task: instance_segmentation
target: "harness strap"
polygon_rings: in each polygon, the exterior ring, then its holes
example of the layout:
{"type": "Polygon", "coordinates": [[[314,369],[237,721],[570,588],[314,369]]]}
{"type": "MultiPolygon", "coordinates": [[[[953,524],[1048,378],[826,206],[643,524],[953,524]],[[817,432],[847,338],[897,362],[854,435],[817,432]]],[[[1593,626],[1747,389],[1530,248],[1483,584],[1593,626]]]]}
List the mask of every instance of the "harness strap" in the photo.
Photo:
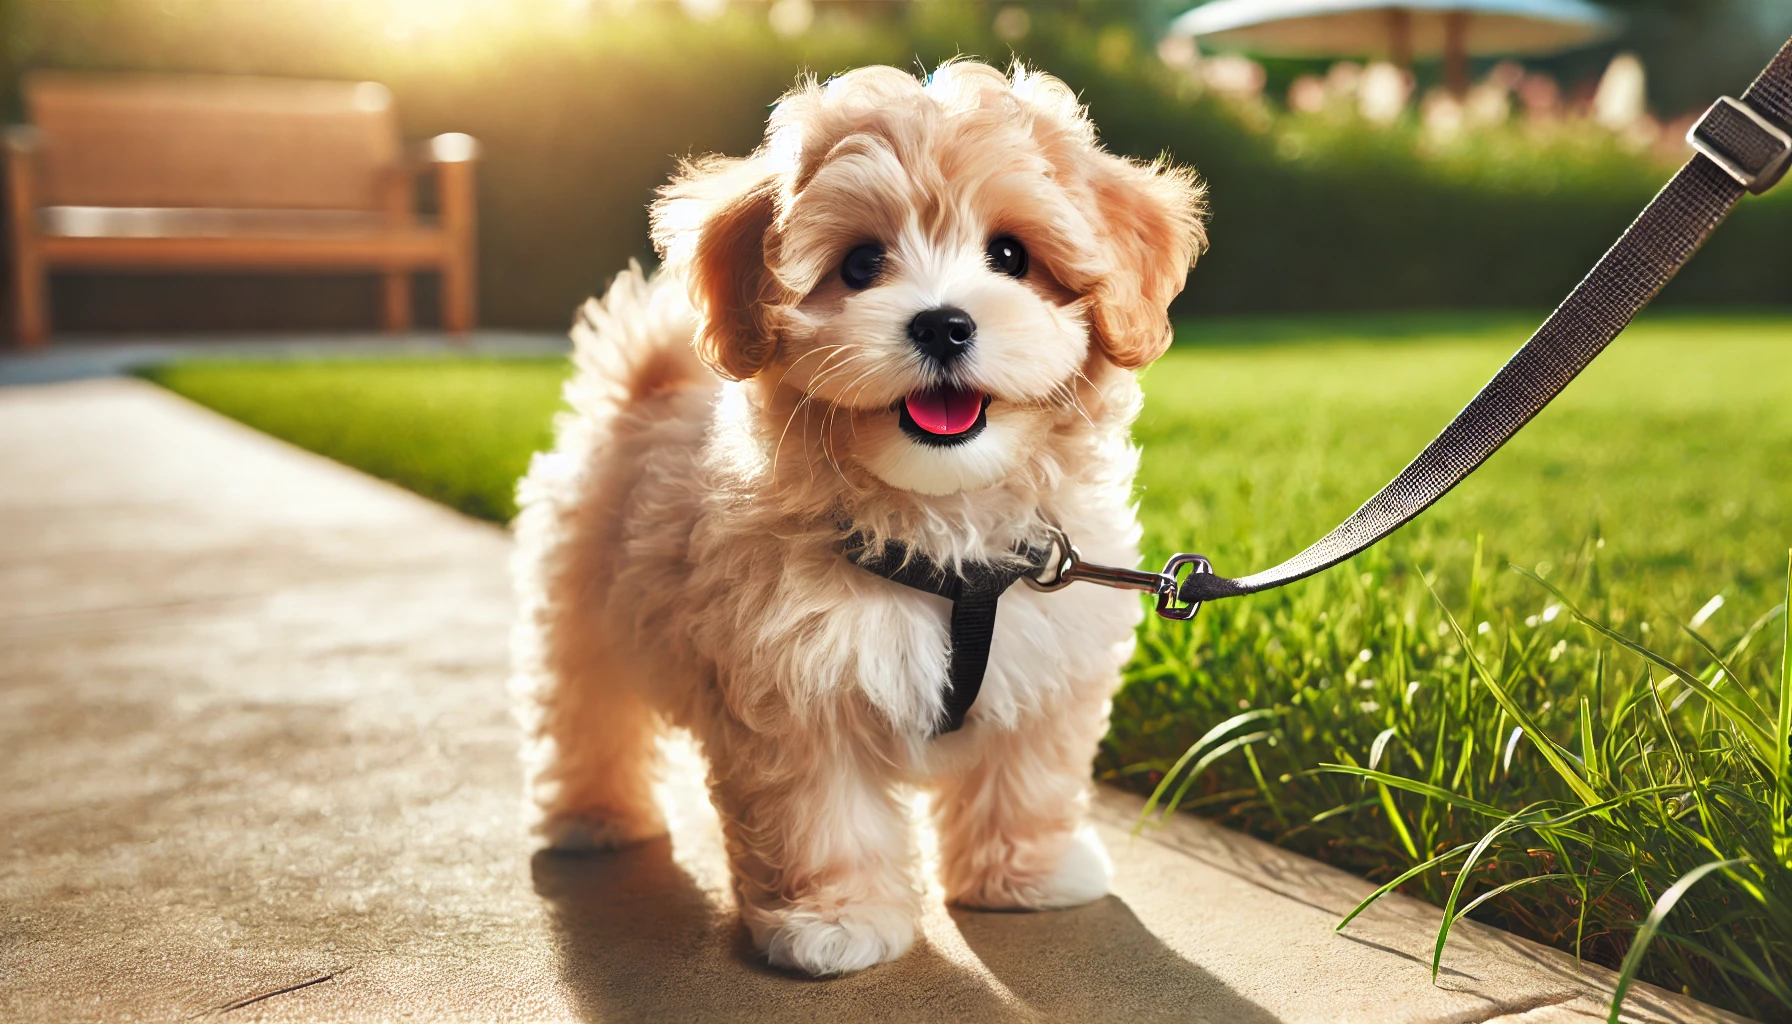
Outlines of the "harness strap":
{"type": "Polygon", "coordinates": [[[960,730],[978,695],[987,666],[1000,596],[1020,578],[1040,572],[1050,551],[1032,548],[1017,551],[1018,559],[1010,562],[964,562],[951,572],[926,555],[912,551],[899,541],[886,541],[879,550],[873,550],[862,535],[855,533],[841,547],[846,558],[861,569],[908,587],[946,598],[953,603],[950,618],[950,670],[944,693],[943,721],[936,727],[935,736],[960,730]]]}
{"type": "Polygon", "coordinates": [[[1481,465],[1587,367],[1693,255],[1746,191],[1763,192],[1780,178],[1792,153],[1792,40],[1788,42],[1738,101],[1726,98],[1715,104],[1687,136],[1698,153],[1676,174],[1523,347],[1420,454],[1384,488],[1324,537],[1282,564],[1237,580],[1207,573],[1190,574],[1177,592],[1183,603],[1203,602],[1276,588],[1337,565],[1383,539],[1421,513],[1481,465]]]}

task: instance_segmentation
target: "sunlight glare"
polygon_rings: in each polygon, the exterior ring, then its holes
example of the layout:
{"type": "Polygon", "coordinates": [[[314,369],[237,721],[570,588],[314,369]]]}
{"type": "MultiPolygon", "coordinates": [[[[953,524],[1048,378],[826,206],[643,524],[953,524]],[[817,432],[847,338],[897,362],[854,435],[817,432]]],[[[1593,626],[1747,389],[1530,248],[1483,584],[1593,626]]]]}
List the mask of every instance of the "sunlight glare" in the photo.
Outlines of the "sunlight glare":
{"type": "MultiPolygon", "coordinates": [[[[385,33],[392,41],[403,42],[449,34],[471,21],[488,22],[505,18],[528,17],[552,17],[575,22],[590,17],[595,0],[369,0],[385,8],[385,33]]],[[[726,0],[711,0],[718,10],[726,0]]]]}

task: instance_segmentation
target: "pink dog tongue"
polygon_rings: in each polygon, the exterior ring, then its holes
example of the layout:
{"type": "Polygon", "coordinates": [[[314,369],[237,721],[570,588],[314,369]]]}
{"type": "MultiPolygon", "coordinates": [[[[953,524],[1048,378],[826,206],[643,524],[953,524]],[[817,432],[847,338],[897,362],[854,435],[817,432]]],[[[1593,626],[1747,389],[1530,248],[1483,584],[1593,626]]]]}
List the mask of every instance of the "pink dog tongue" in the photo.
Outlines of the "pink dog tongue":
{"type": "Polygon", "coordinates": [[[979,392],[948,388],[910,394],[905,400],[908,414],[920,428],[932,434],[951,435],[962,433],[973,426],[982,410],[984,395],[979,392]]]}

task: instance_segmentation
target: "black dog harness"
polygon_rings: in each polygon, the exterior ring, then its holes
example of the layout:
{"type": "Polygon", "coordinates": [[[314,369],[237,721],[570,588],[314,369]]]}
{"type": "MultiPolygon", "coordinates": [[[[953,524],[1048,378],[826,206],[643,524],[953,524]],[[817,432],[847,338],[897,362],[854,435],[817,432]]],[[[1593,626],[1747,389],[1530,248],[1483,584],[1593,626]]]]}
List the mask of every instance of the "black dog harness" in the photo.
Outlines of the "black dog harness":
{"type": "Polygon", "coordinates": [[[986,668],[996,620],[998,599],[1015,581],[1036,576],[1045,568],[1051,547],[1017,549],[1015,559],[1001,562],[962,562],[956,571],[950,571],[931,558],[895,541],[885,542],[880,550],[869,547],[864,537],[856,533],[844,542],[843,551],[848,560],[862,569],[905,586],[943,597],[953,602],[950,619],[950,668],[944,696],[944,720],[935,731],[937,736],[960,729],[979,692],[986,668]]]}
{"type": "Polygon", "coordinates": [[[1161,574],[1087,563],[1062,532],[1048,526],[1048,543],[1038,546],[1016,545],[1014,558],[997,562],[960,562],[955,571],[898,541],[886,541],[880,549],[872,548],[863,534],[853,533],[840,546],[846,558],[860,568],[894,582],[951,600],[950,669],[945,691],[945,719],[935,733],[941,735],[960,729],[980,690],[987,665],[1000,596],[1017,581],[1024,580],[1034,589],[1051,593],[1079,580],[1156,595],[1158,614],[1171,619],[1191,619],[1201,605],[1183,603],[1176,597],[1180,582],[1192,574],[1212,572],[1206,559],[1198,555],[1176,555],[1161,574]]]}

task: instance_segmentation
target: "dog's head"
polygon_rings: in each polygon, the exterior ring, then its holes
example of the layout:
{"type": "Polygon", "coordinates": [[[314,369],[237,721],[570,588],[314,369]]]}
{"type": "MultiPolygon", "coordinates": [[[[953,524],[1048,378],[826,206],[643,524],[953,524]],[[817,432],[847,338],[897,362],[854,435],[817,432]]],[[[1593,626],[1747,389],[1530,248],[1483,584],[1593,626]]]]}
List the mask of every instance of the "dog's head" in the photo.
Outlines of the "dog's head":
{"type": "Polygon", "coordinates": [[[1027,463],[1057,429],[1088,421],[1104,376],[1152,362],[1172,340],[1167,311],[1204,241],[1200,186],[1187,170],[1126,160],[1104,152],[1070,89],[1052,77],[1018,68],[1010,78],[983,64],[953,61],[922,82],[894,68],[870,67],[792,91],[775,107],[764,147],[744,159],[711,158],[689,164],[653,207],[654,239],[669,267],[684,277],[699,317],[697,353],[720,376],[757,381],[765,410],[844,477],[865,473],[885,487],[932,496],[986,488],[1027,463]]]}

